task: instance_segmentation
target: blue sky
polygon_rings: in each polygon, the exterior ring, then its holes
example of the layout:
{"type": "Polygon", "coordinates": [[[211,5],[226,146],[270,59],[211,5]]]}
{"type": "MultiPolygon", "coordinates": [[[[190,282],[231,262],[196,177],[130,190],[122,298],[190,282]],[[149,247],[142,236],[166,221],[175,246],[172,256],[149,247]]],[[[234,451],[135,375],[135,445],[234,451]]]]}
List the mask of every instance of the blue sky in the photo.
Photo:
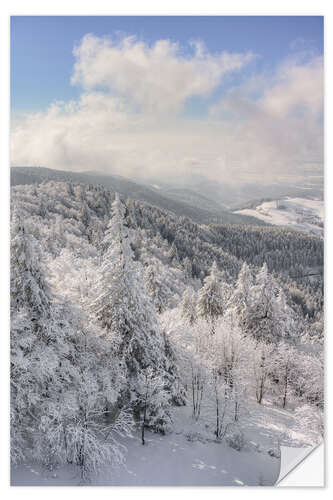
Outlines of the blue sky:
{"type": "Polygon", "coordinates": [[[131,17],[37,17],[29,16],[15,17],[11,17],[11,104],[13,110],[37,110],[45,107],[55,100],[67,100],[79,97],[81,89],[69,84],[74,62],[73,49],[88,32],[100,36],[115,36],[118,31],[128,35],[135,35],[150,45],[159,39],[168,39],[179,42],[185,49],[188,41],[192,39],[202,39],[210,52],[225,50],[232,52],[252,51],[259,56],[255,63],[243,71],[250,72],[262,70],[270,71],[280,61],[296,50],[310,49],[321,55],[323,51],[323,17],[317,17],[131,17]]]}
{"type": "Polygon", "coordinates": [[[160,178],[177,180],[193,175],[194,171],[214,181],[239,182],[302,182],[310,173],[321,176],[323,160],[323,17],[279,17],[12,17],[11,22],[11,164],[16,165],[41,165],[64,170],[95,170],[144,179],[160,178]]]}

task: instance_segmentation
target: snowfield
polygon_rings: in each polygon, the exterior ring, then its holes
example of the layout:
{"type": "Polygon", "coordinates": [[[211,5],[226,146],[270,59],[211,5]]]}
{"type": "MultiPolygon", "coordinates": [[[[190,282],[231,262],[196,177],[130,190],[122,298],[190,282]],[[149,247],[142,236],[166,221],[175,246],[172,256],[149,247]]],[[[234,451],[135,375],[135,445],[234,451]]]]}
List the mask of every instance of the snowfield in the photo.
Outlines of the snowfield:
{"type": "Polygon", "coordinates": [[[323,200],[310,199],[304,198],[288,198],[280,200],[275,200],[263,203],[259,205],[254,209],[245,209],[236,211],[235,213],[252,216],[274,225],[285,226],[298,230],[307,232],[319,236],[323,236],[324,214],[324,204],[323,200]]]}
{"type": "MultiPolygon", "coordinates": [[[[298,427],[293,414],[289,411],[273,407],[270,403],[262,405],[254,403],[246,409],[246,418],[241,422],[245,438],[245,447],[240,451],[233,449],[225,442],[219,443],[215,441],[211,428],[212,423],[206,414],[197,423],[191,419],[191,406],[174,408],[174,432],[165,436],[147,431],[146,445],[142,446],[139,433],[135,433],[132,438],[127,438],[122,442],[127,448],[125,463],[116,468],[102,467],[100,474],[92,477],[89,485],[100,486],[252,486],[265,486],[274,485],[280,474],[280,457],[270,455],[272,450],[277,451],[280,445],[306,447],[312,444],[311,439],[301,432],[292,431],[298,427]]],[[[11,486],[39,486],[43,485],[54,486],[80,486],[80,477],[78,469],[73,466],[55,468],[51,471],[44,471],[41,466],[25,464],[11,467],[11,486]]]]}

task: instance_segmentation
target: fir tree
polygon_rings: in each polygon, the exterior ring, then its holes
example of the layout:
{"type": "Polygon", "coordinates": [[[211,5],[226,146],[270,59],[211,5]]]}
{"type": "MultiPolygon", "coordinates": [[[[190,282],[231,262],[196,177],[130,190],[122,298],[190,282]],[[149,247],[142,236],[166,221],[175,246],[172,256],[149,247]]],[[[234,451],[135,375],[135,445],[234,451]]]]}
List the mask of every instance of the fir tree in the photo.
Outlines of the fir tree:
{"type": "MultiPolygon", "coordinates": [[[[62,383],[59,374],[61,359],[61,353],[66,352],[65,340],[63,332],[58,326],[52,306],[51,293],[45,278],[42,255],[41,251],[34,239],[26,230],[24,225],[14,213],[12,233],[11,266],[11,410],[12,455],[17,458],[25,453],[26,441],[30,439],[34,443],[40,434],[42,422],[52,414],[56,414],[62,391],[62,383]]],[[[53,447],[54,443],[49,443],[49,447],[45,447],[41,452],[45,461],[51,459],[49,452],[53,447]]],[[[57,426],[60,420],[56,416],[53,421],[57,426]]],[[[38,446],[34,451],[38,452],[38,446]]]]}
{"type": "Polygon", "coordinates": [[[173,242],[168,253],[169,262],[176,266],[178,265],[179,261],[177,247],[175,244],[175,242],[173,242]]]}
{"type": "Polygon", "coordinates": [[[292,310],[286,303],[284,294],[274,279],[268,272],[266,263],[264,264],[257,276],[255,285],[250,288],[249,298],[247,307],[243,313],[243,327],[245,332],[251,335],[257,340],[268,342],[278,343],[284,337],[292,338],[295,333],[292,310]]]}
{"type": "Polygon", "coordinates": [[[143,395],[138,392],[138,378],[148,369],[152,369],[157,377],[164,374],[164,353],[162,336],[157,327],[158,323],[154,309],[146,293],[139,280],[140,264],[134,261],[130,241],[130,236],[125,217],[126,209],[117,194],[112,205],[112,215],[102,244],[105,249],[101,266],[101,273],[97,288],[97,297],[93,304],[93,310],[101,326],[109,337],[116,343],[118,356],[126,364],[128,381],[126,394],[122,394],[127,402],[132,401],[137,414],[142,411],[143,395]]]}
{"type": "Polygon", "coordinates": [[[216,320],[224,313],[223,301],[221,293],[221,287],[217,276],[218,272],[216,262],[214,262],[211,269],[210,275],[205,278],[203,287],[198,291],[197,310],[197,316],[207,321],[211,326],[211,333],[214,334],[216,320]]]}
{"type": "Polygon", "coordinates": [[[188,287],[183,294],[181,306],[182,308],[182,317],[188,322],[191,327],[196,320],[197,317],[196,308],[197,297],[193,289],[189,287],[188,287]]]}

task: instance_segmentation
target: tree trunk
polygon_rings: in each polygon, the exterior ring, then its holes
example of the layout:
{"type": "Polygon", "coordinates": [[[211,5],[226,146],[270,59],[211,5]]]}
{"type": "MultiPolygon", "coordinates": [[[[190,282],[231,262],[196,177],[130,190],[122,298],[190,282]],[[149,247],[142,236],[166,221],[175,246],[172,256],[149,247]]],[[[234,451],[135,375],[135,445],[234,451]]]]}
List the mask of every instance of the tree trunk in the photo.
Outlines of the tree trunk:
{"type": "Polygon", "coordinates": [[[234,421],[236,422],[238,421],[239,413],[239,406],[240,406],[238,401],[236,399],[235,403],[234,416],[234,421]]]}
{"type": "Polygon", "coordinates": [[[259,404],[261,404],[263,399],[264,391],[264,378],[262,378],[260,383],[258,399],[257,400],[259,404]]]}
{"type": "Polygon", "coordinates": [[[144,435],[145,425],[145,418],[143,421],[142,428],[141,437],[142,441],[142,445],[145,445],[145,439],[144,435]]]}
{"type": "Polygon", "coordinates": [[[146,417],[147,407],[148,389],[148,384],[147,386],[146,394],[145,396],[144,409],[142,427],[141,437],[142,441],[142,445],[145,445],[145,433],[146,417]]]}
{"type": "Polygon", "coordinates": [[[219,411],[219,402],[217,394],[216,396],[216,435],[217,439],[219,438],[220,428],[219,411]]]}
{"type": "Polygon", "coordinates": [[[288,383],[288,376],[286,373],[285,377],[284,390],[283,400],[283,404],[282,407],[285,408],[286,406],[287,399],[288,383]]]}

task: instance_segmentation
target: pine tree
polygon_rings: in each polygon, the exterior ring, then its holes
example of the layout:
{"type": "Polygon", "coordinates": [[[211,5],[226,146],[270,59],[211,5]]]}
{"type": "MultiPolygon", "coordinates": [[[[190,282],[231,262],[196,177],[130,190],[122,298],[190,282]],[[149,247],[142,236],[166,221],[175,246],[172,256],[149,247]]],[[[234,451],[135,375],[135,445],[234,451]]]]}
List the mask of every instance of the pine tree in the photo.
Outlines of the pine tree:
{"type": "Polygon", "coordinates": [[[197,317],[196,308],[197,297],[193,289],[189,287],[188,287],[183,294],[181,306],[182,308],[182,317],[188,322],[191,327],[196,320],[197,317]]]}
{"type": "MultiPolygon", "coordinates": [[[[12,232],[11,265],[11,415],[12,453],[14,461],[25,455],[27,440],[34,442],[39,438],[42,428],[43,421],[53,415],[53,421],[54,427],[59,424],[58,411],[62,385],[60,375],[61,353],[67,352],[63,331],[58,326],[52,306],[52,297],[44,274],[42,253],[32,235],[27,232],[24,225],[14,213],[12,232]]],[[[52,460],[52,454],[56,454],[54,447],[55,443],[51,440],[41,453],[45,461],[52,460]]],[[[37,445],[32,451],[39,453],[37,445]]]]}
{"type": "Polygon", "coordinates": [[[183,261],[183,265],[185,273],[185,276],[187,280],[191,280],[192,278],[193,272],[193,268],[191,260],[187,257],[185,257],[183,261]]]}
{"type": "Polygon", "coordinates": [[[156,310],[159,314],[165,310],[167,306],[167,295],[164,283],[161,281],[161,277],[158,272],[156,263],[152,263],[146,266],[144,274],[144,279],[146,288],[155,306],[156,310]]]}
{"type": "Polygon", "coordinates": [[[246,262],[244,262],[240,271],[238,277],[236,284],[235,290],[230,301],[230,305],[233,310],[236,317],[241,318],[245,309],[247,308],[249,304],[251,288],[253,285],[253,281],[251,272],[249,267],[246,262]]]}
{"type": "Polygon", "coordinates": [[[152,369],[156,375],[164,375],[164,369],[163,364],[165,355],[163,347],[163,338],[157,327],[158,323],[154,309],[139,279],[139,275],[143,270],[138,262],[134,261],[130,241],[130,235],[126,222],[126,209],[117,194],[112,205],[112,216],[106,231],[102,246],[105,250],[102,260],[100,278],[97,284],[97,297],[92,306],[95,315],[101,326],[116,345],[117,353],[120,359],[125,363],[128,378],[126,394],[123,394],[124,402],[132,402],[137,415],[143,408],[143,395],[138,392],[138,379],[145,370],[152,369]]]}
{"type": "Polygon", "coordinates": [[[18,215],[14,213],[11,234],[11,311],[18,311],[25,305],[31,315],[31,321],[36,321],[36,329],[39,325],[38,320],[47,319],[50,313],[50,290],[41,267],[41,251],[35,239],[27,232],[23,223],[18,215]]]}
{"type": "Polygon", "coordinates": [[[150,428],[157,432],[164,434],[168,431],[171,421],[171,417],[169,411],[169,395],[165,388],[165,380],[151,368],[148,368],[140,372],[137,385],[138,403],[142,409],[141,426],[141,437],[142,445],[145,445],[145,429],[150,428]]]}
{"type": "Polygon", "coordinates": [[[178,253],[177,248],[175,244],[175,242],[173,242],[168,253],[168,256],[169,262],[176,266],[178,265],[179,261],[178,253]]]}
{"type": "Polygon", "coordinates": [[[292,309],[287,303],[286,298],[284,291],[280,289],[277,297],[275,303],[275,316],[276,332],[277,336],[285,340],[296,342],[300,332],[297,331],[297,323],[294,311],[292,309]]]}
{"type": "Polygon", "coordinates": [[[274,341],[274,304],[275,300],[274,289],[274,283],[272,278],[268,273],[266,262],[260,270],[256,278],[256,283],[251,289],[251,294],[249,303],[244,320],[244,328],[246,333],[249,333],[257,340],[268,342],[274,341]]]}
{"type": "Polygon", "coordinates": [[[249,297],[246,308],[244,308],[242,318],[242,325],[245,333],[252,335],[255,339],[260,341],[277,343],[283,338],[294,338],[296,331],[293,312],[286,302],[284,293],[280,288],[274,278],[268,272],[266,262],[262,267],[257,276],[255,284],[249,290],[249,297]]]}
{"type": "Polygon", "coordinates": [[[164,388],[167,392],[169,396],[169,400],[172,404],[177,406],[181,406],[186,404],[186,396],[185,389],[181,381],[180,369],[179,367],[180,363],[177,354],[176,345],[168,335],[163,331],[164,350],[165,354],[164,361],[164,372],[163,376],[164,382],[164,388]]]}
{"type": "Polygon", "coordinates": [[[223,301],[221,293],[221,287],[217,276],[218,272],[216,262],[214,262],[211,269],[210,275],[205,278],[203,287],[198,291],[197,310],[197,316],[207,321],[211,326],[211,333],[214,334],[215,324],[217,320],[224,313],[223,301]]]}

